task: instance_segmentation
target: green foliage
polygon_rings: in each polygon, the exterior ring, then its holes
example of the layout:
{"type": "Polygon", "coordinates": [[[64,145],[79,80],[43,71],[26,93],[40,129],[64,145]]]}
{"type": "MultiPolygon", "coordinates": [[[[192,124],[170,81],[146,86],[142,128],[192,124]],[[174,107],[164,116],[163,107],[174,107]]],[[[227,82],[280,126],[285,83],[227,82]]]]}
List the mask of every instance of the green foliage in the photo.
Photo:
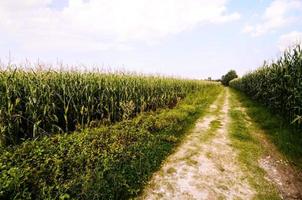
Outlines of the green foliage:
{"type": "Polygon", "coordinates": [[[253,72],[247,74],[241,78],[231,81],[230,86],[242,91],[254,99],[260,102],[271,109],[282,114],[291,122],[301,127],[302,105],[302,51],[299,45],[291,50],[285,51],[282,57],[275,62],[270,64],[266,63],[260,68],[253,72]]]}
{"type": "Polygon", "coordinates": [[[156,111],[141,114],[131,120],[126,120],[113,124],[93,129],[85,129],[81,132],[77,132],[69,134],[57,134],[50,137],[44,137],[34,140],[28,140],[20,144],[0,149],[0,199],[90,199],[126,199],[136,196],[155,170],[159,167],[162,161],[171,151],[180,139],[182,135],[215,99],[222,89],[218,84],[209,84],[200,91],[187,97],[173,109],[160,109],[156,111]]]}
{"type": "MultiPolygon", "coordinates": [[[[254,187],[257,192],[253,198],[254,199],[268,199],[272,200],[276,199],[280,199],[278,192],[272,182],[266,180],[266,174],[264,170],[260,167],[258,162],[265,154],[265,149],[259,141],[259,139],[256,135],[259,131],[249,120],[245,114],[241,109],[238,109],[239,102],[241,102],[245,104],[247,99],[243,99],[242,95],[232,89],[230,92],[231,96],[230,100],[231,108],[229,114],[231,121],[229,128],[229,132],[232,144],[232,146],[238,150],[238,158],[240,162],[242,168],[245,172],[247,179],[252,187],[254,187]]],[[[251,107],[246,107],[248,111],[251,107]]]]}
{"type": "Polygon", "coordinates": [[[222,84],[226,86],[229,86],[229,82],[234,79],[238,77],[238,76],[235,70],[230,70],[227,74],[223,75],[221,79],[222,84]]]}
{"type": "Polygon", "coordinates": [[[106,124],[131,118],[139,113],[166,107],[173,108],[179,100],[184,98],[188,94],[202,90],[208,83],[199,81],[181,80],[172,78],[156,77],[148,77],[132,75],[89,73],[44,71],[30,72],[18,70],[7,70],[5,71],[0,71],[0,142],[3,145],[15,144],[27,138],[35,138],[42,135],[63,132],[70,132],[75,130],[80,127],[82,128],[106,124]]]}
{"type": "Polygon", "coordinates": [[[232,90],[232,93],[235,98],[242,103],[244,107],[246,107],[247,114],[257,123],[261,129],[263,129],[273,143],[275,144],[279,151],[283,153],[286,157],[288,159],[296,166],[302,169],[302,142],[301,131],[291,126],[286,122],[282,116],[274,114],[268,110],[268,108],[252,100],[242,93],[238,91],[232,90]]]}

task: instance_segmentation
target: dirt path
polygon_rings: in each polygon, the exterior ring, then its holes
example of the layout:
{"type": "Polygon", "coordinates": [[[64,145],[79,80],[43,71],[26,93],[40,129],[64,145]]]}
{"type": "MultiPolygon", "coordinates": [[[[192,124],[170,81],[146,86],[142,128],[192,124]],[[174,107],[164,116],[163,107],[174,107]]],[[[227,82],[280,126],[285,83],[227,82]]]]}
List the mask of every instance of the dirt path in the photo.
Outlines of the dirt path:
{"type": "Polygon", "coordinates": [[[245,109],[229,90],[225,90],[210,107],[206,115],[197,121],[194,129],[189,132],[180,145],[176,148],[175,152],[166,159],[159,171],[155,173],[141,195],[138,199],[164,199],[168,200],[172,199],[176,200],[205,199],[270,199],[270,195],[275,199],[282,199],[297,200],[302,199],[302,176],[301,172],[297,172],[286,160],[269,140],[266,135],[247,114],[245,109]],[[250,157],[253,162],[248,164],[239,159],[238,155],[249,150],[246,143],[241,147],[236,146],[232,137],[229,132],[234,123],[244,124],[245,130],[256,140],[261,143],[252,151],[262,150],[260,156],[250,157]],[[233,118],[232,112],[239,112],[241,117],[237,119],[233,118]],[[248,169],[242,166],[247,165],[253,167],[248,169]],[[261,181],[267,182],[267,184],[261,183],[261,181]]]}
{"type": "Polygon", "coordinates": [[[211,107],[208,114],[198,121],[195,127],[187,136],[171,156],[168,157],[159,171],[154,174],[151,180],[145,189],[140,199],[249,199],[253,198],[255,191],[248,183],[246,176],[241,170],[236,157],[236,151],[232,148],[228,134],[227,128],[229,123],[228,110],[229,112],[229,95],[227,90],[225,94],[220,95],[211,107]]]}

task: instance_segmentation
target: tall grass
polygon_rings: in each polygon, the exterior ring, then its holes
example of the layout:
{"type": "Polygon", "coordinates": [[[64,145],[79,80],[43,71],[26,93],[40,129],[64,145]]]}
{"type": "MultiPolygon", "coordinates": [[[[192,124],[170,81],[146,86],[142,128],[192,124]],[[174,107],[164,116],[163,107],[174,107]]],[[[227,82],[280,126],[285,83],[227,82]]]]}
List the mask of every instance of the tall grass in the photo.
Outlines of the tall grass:
{"type": "Polygon", "coordinates": [[[89,127],[118,121],[130,118],[141,112],[152,110],[164,107],[173,107],[180,99],[184,98],[187,94],[195,92],[204,88],[206,84],[204,82],[189,80],[181,80],[172,78],[139,76],[133,75],[69,72],[41,71],[6,70],[0,71],[0,127],[1,145],[15,144],[26,138],[33,138],[47,134],[73,131],[79,127],[89,127]]]}
{"type": "Polygon", "coordinates": [[[290,122],[295,124],[301,128],[302,122],[302,50],[300,45],[298,45],[293,48],[284,52],[283,56],[276,61],[270,64],[265,63],[262,67],[256,70],[230,82],[230,86],[242,91],[253,98],[272,109],[284,115],[290,122]]]}

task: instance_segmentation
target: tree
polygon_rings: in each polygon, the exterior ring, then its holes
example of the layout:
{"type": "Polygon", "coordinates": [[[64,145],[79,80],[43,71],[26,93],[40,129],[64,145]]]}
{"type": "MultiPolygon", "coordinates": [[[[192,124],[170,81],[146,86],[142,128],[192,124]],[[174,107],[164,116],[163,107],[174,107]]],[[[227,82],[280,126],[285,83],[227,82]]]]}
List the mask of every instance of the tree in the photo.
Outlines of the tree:
{"type": "Polygon", "coordinates": [[[222,84],[226,86],[229,86],[229,82],[234,79],[238,77],[238,76],[235,70],[230,70],[227,74],[223,75],[221,79],[222,84]]]}

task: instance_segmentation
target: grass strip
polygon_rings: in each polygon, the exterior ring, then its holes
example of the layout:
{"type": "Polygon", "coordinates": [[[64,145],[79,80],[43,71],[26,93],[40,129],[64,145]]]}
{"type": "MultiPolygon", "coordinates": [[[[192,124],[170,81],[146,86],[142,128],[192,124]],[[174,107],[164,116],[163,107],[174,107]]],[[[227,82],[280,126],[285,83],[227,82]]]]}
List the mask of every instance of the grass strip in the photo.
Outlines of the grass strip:
{"type": "Polygon", "coordinates": [[[232,92],[236,97],[242,104],[246,109],[247,114],[252,118],[257,125],[267,133],[269,139],[275,144],[278,149],[290,162],[301,170],[302,170],[302,145],[301,128],[300,130],[296,128],[291,126],[282,116],[272,112],[272,111],[260,104],[254,101],[249,98],[243,93],[238,91],[232,90],[232,92]]]}
{"type": "Polygon", "coordinates": [[[239,99],[241,103],[241,97],[231,89],[230,95],[231,94],[230,102],[231,108],[229,113],[231,121],[229,128],[229,132],[231,141],[233,147],[238,150],[238,160],[240,161],[241,167],[246,175],[248,181],[251,185],[256,191],[255,199],[262,199],[264,200],[268,199],[272,200],[275,199],[280,199],[277,191],[273,184],[269,182],[265,179],[266,174],[264,170],[259,167],[258,160],[263,156],[264,150],[260,143],[257,139],[252,133],[256,131],[253,127],[247,124],[247,116],[243,113],[242,109],[238,108],[239,99]]]}

